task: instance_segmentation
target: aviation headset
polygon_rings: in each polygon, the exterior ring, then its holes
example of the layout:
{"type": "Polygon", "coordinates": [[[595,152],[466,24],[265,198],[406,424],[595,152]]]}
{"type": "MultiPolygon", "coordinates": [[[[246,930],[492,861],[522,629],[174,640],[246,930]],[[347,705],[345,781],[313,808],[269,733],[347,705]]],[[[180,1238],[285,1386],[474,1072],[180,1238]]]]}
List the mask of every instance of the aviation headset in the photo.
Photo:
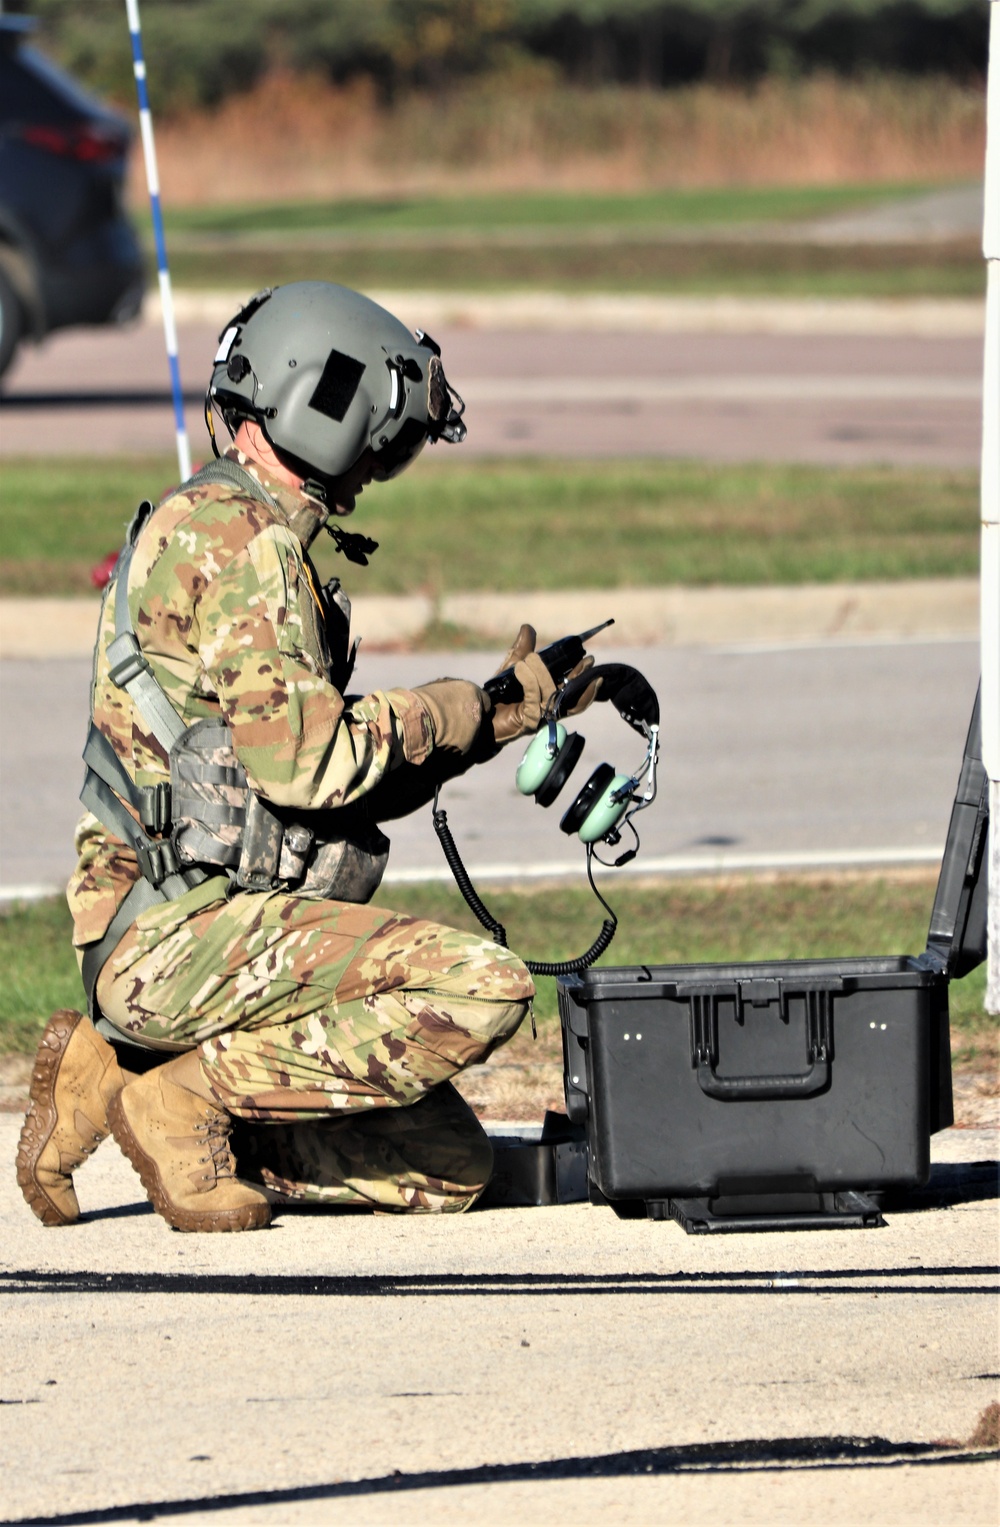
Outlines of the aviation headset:
{"type": "MultiPolygon", "coordinates": [[[[568,835],[576,834],[586,846],[588,883],[608,915],[596,940],[581,957],[563,962],[524,961],[533,974],[561,976],[586,969],[604,953],[614,938],[618,919],[597,888],[593,875],[593,861],[608,864],[596,855],[595,844],[601,842],[614,846],[621,840],[621,828],[628,824],[636,845],[616,858],[609,867],[623,866],[637,855],[640,840],[631,819],[654,800],[659,746],[659,706],[655,692],[642,674],[626,664],[613,663],[592,667],[558,690],[540,729],[531,740],[516,773],[517,790],[547,807],[553,803],[583,752],[584,738],[568,731],[559,719],[597,679],[601,682],[594,699],[611,702],[620,715],[646,742],[646,755],[634,774],[619,773],[607,762],[596,768],[561,818],[560,827],[568,835]],[[638,792],[644,778],[647,785],[641,796],[638,792]]],[[[482,903],[463,863],[435,793],[433,824],[456,883],[470,909],[501,946],[508,947],[507,932],[482,903]]]]}
{"type": "MultiPolygon", "coordinates": [[[[620,826],[651,802],[655,794],[659,731],[659,709],[657,697],[645,677],[629,665],[611,663],[591,668],[558,691],[542,729],[533,737],[517,769],[515,783],[521,794],[534,796],[536,802],[546,808],[555,801],[584,750],[584,739],[579,733],[570,733],[559,718],[597,678],[601,681],[595,700],[610,701],[624,720],[648,742],[645,758],[635,774],[619,773],[608,763],[599,764],[563,815],[559,828],[568,835],[576,834],[588,847],[602,841],[614,846],[621,840],[620,826]],[[643,778],[647,778],[647,790],[641,798],[636,793],[643,778]]],[[[615,861],[616,865],[627,862],[637,853],[637,847],[615,861]]]]}

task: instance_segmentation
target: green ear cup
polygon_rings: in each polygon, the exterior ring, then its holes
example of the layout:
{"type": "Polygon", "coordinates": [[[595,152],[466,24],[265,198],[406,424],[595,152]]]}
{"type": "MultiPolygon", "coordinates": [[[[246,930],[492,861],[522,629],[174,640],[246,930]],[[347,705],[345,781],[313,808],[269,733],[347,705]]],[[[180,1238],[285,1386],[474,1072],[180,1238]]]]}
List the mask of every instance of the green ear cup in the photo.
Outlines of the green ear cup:
{"type": "Polygon", "coordinates": [[[557,722],[554,727],[546,726],[533,737],[516,771],[515,784],[520,793],[533,796],[544,784],[552,768],[553,763],[559,751],[565,743],[567,734],[565,726],[557,722]],[[551,736],[553,729],[556,736],[551,736]]]}
{"type": "Polygon", "coordinates": [[[585,744],[583,736],[577,733],[568,733],[564,742],[551,765],[550,771],[544,783],[535,793],[535,800],[538,805],[547,808],[553,804],[576,765],[583,751],[585,744]]]}
{"type": "Polygon", "coordinates": [[[569,836],[576,832],[583,843],[588,844],[599,841],[615,828],[627,811],[629,803],[628,795],[617,801],[613,799],[616,792],[628,789],[629,795],[637,782],[629,775],[615,773],[611,765],[603,762],[593,773],[560,821],[560,829],[569,836]]]}
{"type": "Polygon", "coordinates": [[[624,774],[616,774],[590,809],[578,831],[579,838],[583,843],[588,844],[600,841],[617,825],[627,811],[629,803],[629,795],[616,800],[615,793],[627,787],[634,788],[632,777],[624,774]]]}

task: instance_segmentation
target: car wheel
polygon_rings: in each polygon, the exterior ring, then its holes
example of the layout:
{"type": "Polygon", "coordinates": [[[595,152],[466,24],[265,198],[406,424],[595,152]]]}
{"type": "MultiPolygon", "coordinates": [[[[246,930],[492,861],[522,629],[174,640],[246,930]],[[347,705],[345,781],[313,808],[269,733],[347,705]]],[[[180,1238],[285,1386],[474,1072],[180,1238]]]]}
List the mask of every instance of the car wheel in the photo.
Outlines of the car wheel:
{"type": "Polygon", "coordinates": [[[21,306],[17,296],[4,271],[0,267],[0,378],[5,373],[13,359],[24,332],[24,322],[21,306]]]}

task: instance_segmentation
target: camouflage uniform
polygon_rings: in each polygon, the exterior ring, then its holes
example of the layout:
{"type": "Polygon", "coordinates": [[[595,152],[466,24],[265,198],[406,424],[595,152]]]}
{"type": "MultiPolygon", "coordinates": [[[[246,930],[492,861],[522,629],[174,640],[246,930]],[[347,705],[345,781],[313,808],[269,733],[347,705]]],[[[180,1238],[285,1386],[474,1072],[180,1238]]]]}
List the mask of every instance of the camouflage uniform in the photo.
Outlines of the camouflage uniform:
{"type": "MultiPolygon", "coordinates": [[[[219,1102],[233,1118],[272,1127],[240,1131],[242,1163],[282,1197],[400,1208],[463,1208],[489,1177],[489,1148],[484,1132],[447,1080],[511,1037],[535,990],[521,960],[487,940],[379,908],[277,892],[226,894],[230,882],[221,874],[140,916],[104,966],[96,992],[102,1012],[117,1026],[166,1051],[198,1047],[205,1074],[219,1102]]],[[[327,513],[315,500],[271,481],[235,450],[230,455],[258,477],[277,504],[273,510],[217,482],[179,491],[160,506],[139,535],[129,575],[129,608],[139,641],[159,683],[186,724],[210,716],[225,720],[252,787],[279,806],[323,811],[391,795],[395,771],[411,775],[435,750],[433,717],[418,693],[399,688],[346,698],[331,684],[322,610],[306,549],[327,513]]],[[[78,866],[68,891],[78,949],[102,937],[139,871],[132,851],[87,814],[77,827],[78,866]]],[[[168,759],[124,692],[109,680],[106,647],[114,632],[112,589],[96,647],[94,719],[138,785],[156,785],[169,778],[168,759]]]]}

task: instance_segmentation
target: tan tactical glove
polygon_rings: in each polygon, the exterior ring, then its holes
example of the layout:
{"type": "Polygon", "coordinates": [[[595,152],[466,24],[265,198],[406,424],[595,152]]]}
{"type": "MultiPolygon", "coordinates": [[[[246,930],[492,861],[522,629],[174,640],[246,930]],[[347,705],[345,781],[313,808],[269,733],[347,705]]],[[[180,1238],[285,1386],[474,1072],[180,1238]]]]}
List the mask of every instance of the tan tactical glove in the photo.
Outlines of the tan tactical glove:
{"type": "MultiPolygon", "coordinates": [[[[513,645],[497,669],[497,674],[513,667],[524,691],[524,699],[515,703],[496,705],[493,721],[494,736],[498,743],[505,743],[527,733],[536,731],[556,688],[554,681],[535,651],[536,633],[532,626],[523,624],[513,645]],[[521,667],[529,669],[531,677],[528,683],[521,667]]],[[[602,680],[598,679],[587,687],[574,704],[565,714],[570,717],[579,714],[592,704],[602,680]]],[[[594,658],[588,654],[566,676],[566,682],[579,676],[594,666],[594,658]]]]}
{"type": "Polygon", "coordinates": [[[513,644],[495,671],[493,677],[506,671],[535,650],[537,638],[536,629],[529,624],[521,624],[518,635],[513,644]]]}
{"type": "Polygon", "coordinates": [[[534,652],[530,652],[511,666],[523,690],[523,697],[516,702],[498,704],[494,710],[492,720],[494,738],[497,744],[503,745],[520,737],[538,730],[547,707],[557,689],[545,665],[534,652]]]}
{"type": "MultiPolygon", "coordinates": [[[[603,678],[598,678],[588,686],[569,709],[560,712],[561,716],[576,716],[587,709],[593,702],[599,689],[603,682],[603,678]]],[[[567,676],[565,682],[568,683],[593,667],[595,663],[594,657],[588,654],[573,668],[567,676]]]]}
{"type": "Polygon", "coordinates": [[[471,681],[446,678],[415,688],[412,692],[418,696],[430,719],[434,747],[451,750],[464,754],[471,748],[479,734],[484,717],[490,713],[491,701],[485,691],[471,681]]]}

